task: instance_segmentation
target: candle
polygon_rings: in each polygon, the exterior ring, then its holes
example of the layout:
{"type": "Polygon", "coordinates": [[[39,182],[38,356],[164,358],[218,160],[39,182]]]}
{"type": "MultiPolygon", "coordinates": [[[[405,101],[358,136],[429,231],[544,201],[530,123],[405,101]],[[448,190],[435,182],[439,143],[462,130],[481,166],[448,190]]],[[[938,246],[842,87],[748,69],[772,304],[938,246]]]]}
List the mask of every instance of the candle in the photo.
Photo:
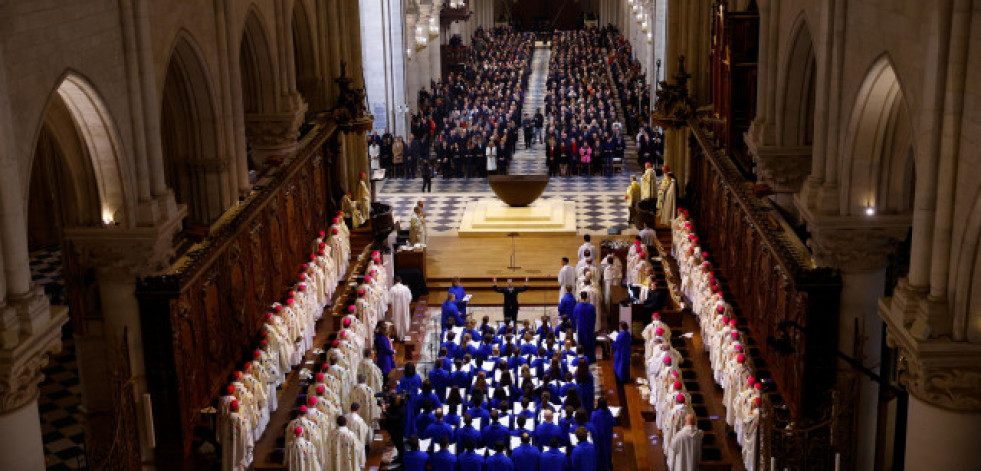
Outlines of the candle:
{"type": "Polygon", "coordinates": [[[777,471],[776,457],[771,457],[771,463],[770,461],[771,466],[770,467],[770,471],[777,471]]]}
{"type": "Polygon", "coordinates": [[[834,470],[836,471],[840,471],[840,453],[836,453],[835,456],[835,465],[834,470]]]}

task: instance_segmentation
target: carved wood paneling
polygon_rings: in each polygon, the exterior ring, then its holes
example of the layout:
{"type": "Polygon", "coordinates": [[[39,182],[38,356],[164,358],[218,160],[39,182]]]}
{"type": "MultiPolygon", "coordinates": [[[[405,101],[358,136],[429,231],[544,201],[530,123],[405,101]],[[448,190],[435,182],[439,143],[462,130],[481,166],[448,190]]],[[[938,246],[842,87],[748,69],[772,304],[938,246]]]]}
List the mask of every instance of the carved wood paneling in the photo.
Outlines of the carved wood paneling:
{"type": "Polygon", "coordinates": [[[198,469],[192,450],[195,426],[201,425],[200,410],[210,405],[232,373],[247,357],[248,349],[254,346],[267,308],[283,297],[288,283],[295,281],[296,268],[308,258],[308,243],[329,225],[323,216],[334,213],[329,192],[324,143],[335,133],[336,127],[325,122],[304,140],[294,158],[288,159],[272,182],[246,200],[231,218],[225,219],[202,244],[203,248],[190,253],[166,274],[141,280],[137,292],[141,310],[148,388],[153,398],[157,466],[163,469],[198,469]]]}
{"type": "Polygon", "coordinates": [[[691,129],[696,138],[692,146],[691,181],[694,189],[690,212],[698,227],[701,239],[726,277],[727,283],[769,370],[784,400],[795,416],[806,415],[810,406],[817,406],[825,397],[824,393],[834,382],[834,352],[837,342],[837,317],[840,277],[830,270],[814,268],[809,252],[789,228],[778,225],[772,217],[772,205],[752,195],[750,183],[744,180],[736,166],[724,151],[716,151],[702,130],[695,126],[691,129]],[[793,352],[778,352],[766,341],[772,338],[789,338],[793,352]],[[778,329],[779,324],[791,321],[800,327],[778,329]]]}

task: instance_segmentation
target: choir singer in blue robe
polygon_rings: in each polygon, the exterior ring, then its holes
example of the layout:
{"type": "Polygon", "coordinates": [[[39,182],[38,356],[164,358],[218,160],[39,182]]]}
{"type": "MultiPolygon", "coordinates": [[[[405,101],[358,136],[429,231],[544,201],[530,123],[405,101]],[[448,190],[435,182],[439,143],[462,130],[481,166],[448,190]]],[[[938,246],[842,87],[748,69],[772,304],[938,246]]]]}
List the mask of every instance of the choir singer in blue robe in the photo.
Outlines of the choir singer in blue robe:
{"type": "Polygon", "coordinates": [[[590,422],[596,432],[595,442],[595,446],[597,458],[597,468],[600,470],[612,470],[612,454],[613,428],[616,420],[610,411],[605,397],[600,397],[597,402],[597,409],[591,414],[590,422]]]}
{"type": "Polygon", "coordinates": [[[448,290],[448,292],[454,295],[461,318],[466,318],[466,314],[467,302],[463,300],[466,296],[466,292],[463,286],[461,285],[459,277],[454,277],[451,285],[448,290]]]}
{"type": "Polygon", "coordinates": [[[577,304],[573,312],[573,318],[575,322],[577,338],[578,342],[583,348],[589,362],[594,364],[596,360],[595,347],[595,330],[596,311],[594,306],[587,301],[587,292],[580,292],[581,303],[577,304]]]}
{"type": "Polygon", "coordinates": [[[615,374],[618,382],[622,384],[630,382],[630,364],[631,342],[631,335],[629,331],[629,327],[626,322],[620,322],[620,329],[612,345],[614,359],[613,364],[615,374]]]}
{"type": "Polygon", "coordinates": [[[453,319],[454,322],[454,326],[463,326],[466,324],[460,314],[455,296],[451,291],[442,305],[441,318],[444,330],[448,324],[448,319],[453,319]]]}

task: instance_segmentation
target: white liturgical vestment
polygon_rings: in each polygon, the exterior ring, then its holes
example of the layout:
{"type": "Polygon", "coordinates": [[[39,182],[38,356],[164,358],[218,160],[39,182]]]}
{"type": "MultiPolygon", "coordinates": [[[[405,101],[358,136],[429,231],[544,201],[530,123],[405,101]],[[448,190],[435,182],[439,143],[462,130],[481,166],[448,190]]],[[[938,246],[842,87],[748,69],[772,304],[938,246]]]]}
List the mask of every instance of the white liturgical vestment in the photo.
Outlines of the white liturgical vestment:
{"type": "Polygon", "coordinates": [[[673,435],[670,445],[672,458],[670,467],[671,471],[697,471],[701,453],[703,432],[696,427],[690,425],[684,427],[673,435]]]}
{"type": "Polygon", "coordinates": [[[410,306],[412,298],[412,294],[409,288],[400,282],[392,287],[390,293],[391,310],[397,337],[400,341],[404,339],[410,325],[411,320],[410,313],[410,306]]]}

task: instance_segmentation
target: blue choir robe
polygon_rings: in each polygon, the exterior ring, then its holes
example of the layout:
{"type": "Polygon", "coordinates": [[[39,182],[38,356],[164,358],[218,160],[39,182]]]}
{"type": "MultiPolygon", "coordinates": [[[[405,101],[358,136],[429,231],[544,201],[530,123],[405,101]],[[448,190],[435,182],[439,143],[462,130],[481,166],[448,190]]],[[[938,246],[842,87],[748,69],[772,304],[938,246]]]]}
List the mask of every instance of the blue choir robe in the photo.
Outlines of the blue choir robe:
{"type": "Polygon", "coordinates": [[[595,391],[594,381],[591,373],[587,376],[588,380],[584,383],[577,383],[580,393],[580,397],[583,403],[583,407],[590,413],[594,407],[595,391]]]}
{"type": "Polygon", "coordinates": [[[425,471],[427,463],[429,459],[429,454],[421,450],[409,451],[407,450],[403,458],[403,465],[406,471],[425,471]]]}
{"type": "Polygon", "coordinates": [[[480,431],[472,426],[464,426],[458,428],[455,433],[455,441],[457,445],[457,449],[461,449],[465,446],[467,441],[472,440],[475,447],[480,447],[482,444],[480,431]]]}
{"type": "Polygon", "coordinates": [[[466,291],[463,286],[452,286],[448,288],[448,292],[454,294],[457,306],[461,316],[465,318],[466,316],[466,311],[467,303],[463,300],[466,295],[466,291]]]}
{"type": "Polygon", "coordinates": [[[421,379],[417,374],[411,377],[403,376],[399,381],[397,387],[397,392],[404,393],[408,395],[406,404],[408,412],[404,415],[404,430],[410,433],[416,431],[414,426],[417,410],[417,406],[415,400],[421,386],[421,379]]]}
{"type": "Polygon", "coordinates": [[[448,413],[444,415],[444,422],[448,424],[455,429],[460,426],[462,418],[458,415],[454,413],[448,413]]]}
{"type": "Polygon", "coordinates": [[[583,302],[576,305],[573,316],[576,320],[576,331],[578,339],[578,343],[582,346],[590,363],[596,362],[595,347],[595,328],[596,312],[595,308],[591,303],[583,302]]]}
{"type": "Polygon", "coordinates": [[[447,358],[457,359],[458,358],[462,358],[462,354],[459,353],[459,346],[454,342],[445,341],[441,344],[441,348],[445,348],[447,352],[447,358]]]}
{"type": "Polygon", "coordinates": [[[459,312],[458,308],[455,301],[447,300],[443,302],[441,314],[442,327],[445,329],[448,323],[448,319],[452,318],[454,321],[454,326],[463,326],[465,323],[459,312]]]}
{"type": "Polygon", "coordinates": [[[434,443],[438,443],[441,437],[445,437],[452,442],[454,432],[452,427],[445,422],[437,421],[438,422],[431,423],[424,431],[420,438],[427,439],[432,439],[434,443]]]}
{"type": "Polygon", "coordinates": [[[414,431],[417,436],[423,437],[425,432],[429,426],[435,422],[435,417],[433,413],[429,413],[421,412],[416,417],[414,421],[414,431]]]}
{"type": "Polygon", "coordinates": [[[395,363],[394,358],[395,352],[388,337],[380,333],[375,335],[376,353],[376,364],[384,376],[388,374],[395,368],[395,363]]]}
{"type": "Polygon", "coordinates": [[[540,452],[537,448],[530,444],[522,444],[513,450],[511,458],[515,468],[521,471],[539,471],[540,452]]]}
{"type": "Polygon", "coordinates": [[[471,384],[471,377],[469,372],[465,371],[458,370],[450,373],[450,385],[453,386],[463,388],[468,388],[471,384]]]}
{"type": "Polygon", "coordinates": [[[613,364],[616,377],[619,382],[625,383],[630,381],[630,364],[631,342],[631,334],[627,331],[620,331],[612,345],[614,360],[613,364]]]}
{"type": "Polygon", "coordinates": [[[483,428],[481,435],[485,443],[488,448],[495,448],[497,441],[502,441],[506,447],[509,445],[510,435],[510,430],[505,426],[499,423],[493,423],[483,428]]]}
{"type": "Polygon", "coordinates": [[[431,471],[456,471],[457,457],[447,449],[443,449],[431,455],[429,461],[431,471]]]}
{"type": "Polygon", "coordinates": [[[434,410],[441,407],[442,403],[439,398],[433,391],[429,393],[421,393],[417,395],[416,406],[417,404],[418,410],[416,411],[423,409],[427,402],[427,400],[429,404],[434,410]]]}
{"type": "Polygon", "coordinates": [[[569,317],[571,319],[576,302],[575,296],[571,293],[565,293],[559,303],[558,308],[558,312],[560,316],[564,315],[569,317]]]}
{"type": "Polygon", "coordinates": [[[597,454],[598,467],[601,469],[612,470],[612,452],[613,430],[615,419],[609,409],[597,409],[592,413],[590,421],[595,430],[594,442],[597,454]]]}
{"type": "Polygon", "coordinates": [[[484,469],[485,461],[485,457],[472,451],[466,451],[458,455],[459,470],[476,471],[480,471],[484,469]]]}
{"type": "Polygon", "coordinates": [[[539,470],[554,471],[568,471],[568,465],[565,453],[559,448],[554,448],[548,447],[541,453],[539,463],[539,470]]]}
{"type": "Polygon", "coordinates": [[[443,367],[439,367],[430,371],[428,377],[435,393],[441,402],[446,399],[446,390],[449,383],[449,373],[443,367]]]}
{"type": "Polygon", "coordinates": [[[565,444],[565,438],[562,430],[559,425],[548,422],[543,422],[536,427],[534,435],[536,445],[542,447],[550,446],[552,438],[558,438],[560,444],[565,444]]]}
{"type": "Polygon", "coordinates": [[[595,446],[588,442],[580,442],[573,450],[571,454],[571,471],[593,471],[597,470],[597,459],[595,446]]]}
{"type": "Polygon", "coordinates": [[[514,471],[515,467],[510,458],[504,453],[498,453],[487,458],[485,462],[487,471],[514,471]]]}

